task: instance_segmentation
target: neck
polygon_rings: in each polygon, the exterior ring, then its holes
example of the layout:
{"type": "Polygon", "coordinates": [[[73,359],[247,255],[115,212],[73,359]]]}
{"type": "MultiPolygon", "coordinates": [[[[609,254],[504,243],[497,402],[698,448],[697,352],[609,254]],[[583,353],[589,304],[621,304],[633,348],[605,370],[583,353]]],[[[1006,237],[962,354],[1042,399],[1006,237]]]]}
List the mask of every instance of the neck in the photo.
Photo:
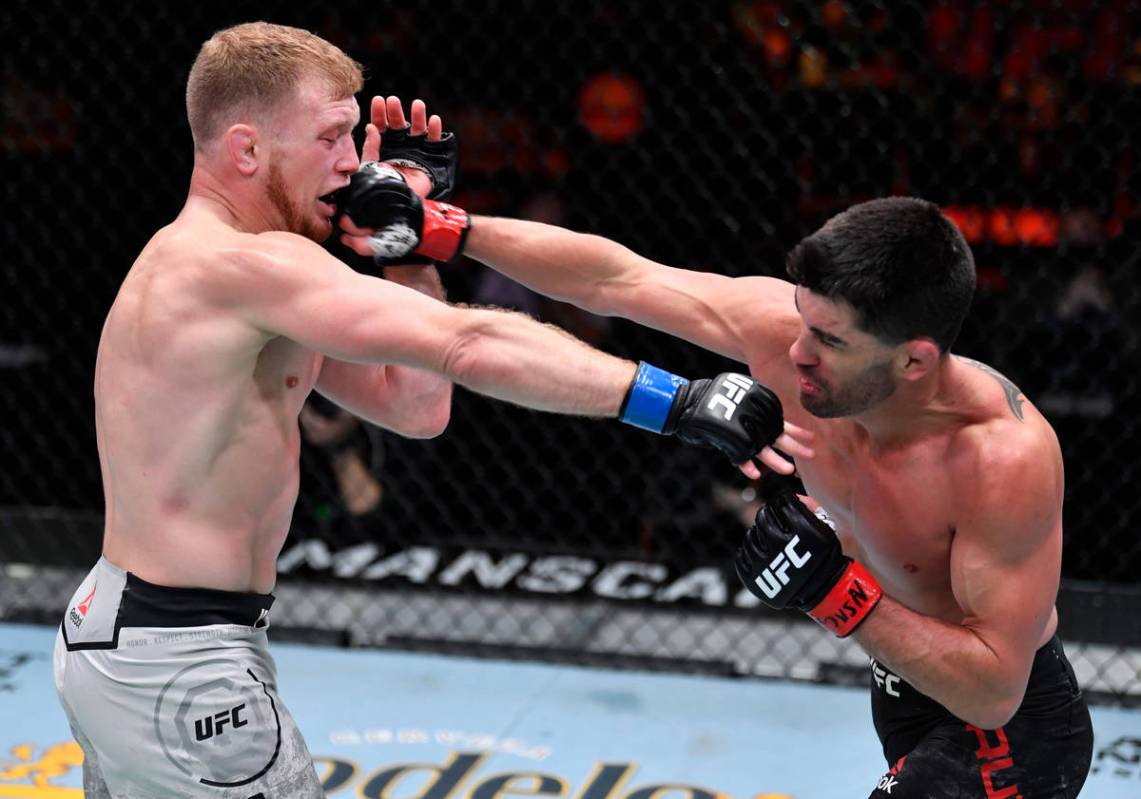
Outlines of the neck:
{"type": "Polygon", "coordinates": [[[875,449],[895,449],[946,431],[960,425],[963,413],[967,410],[967,399],[963,394],[960,370],[964,367],[948,354],[942,357],[937,368],[915,381],[901,381],[893,395],[866,412],[850,417],[851,421],[864,432],[875,449]]]}
{"type": "Polygon", "coordinates": [[[276,222],[266,204],[255,195],[251,181],[244,181],[237,186],[219,176],[206,165],[196,160],[192,173],[186,207],[204,207],[228,225],[242,232],[257,233],[281,229],[281,222],[276,222]]]}

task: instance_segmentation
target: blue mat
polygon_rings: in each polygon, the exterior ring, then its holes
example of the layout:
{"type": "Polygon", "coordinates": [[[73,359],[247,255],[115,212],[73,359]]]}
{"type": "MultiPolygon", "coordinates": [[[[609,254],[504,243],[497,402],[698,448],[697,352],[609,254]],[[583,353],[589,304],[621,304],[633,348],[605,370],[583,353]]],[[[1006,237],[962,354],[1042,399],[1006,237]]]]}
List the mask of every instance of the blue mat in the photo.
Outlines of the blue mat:
{"type": "MultiPolygon", "coordinates": [[[[868,795],[886,769],[871,725],[867,691],[823,686],[633,672],[292,645],[274,645],[281,693],[305,734],[331,796],[399,799],[544,795],[590,799],[849,799],[868,795]]],[[[53,628],[0,624],[0,798],[81,799],[77,753],[51,683],[53,628]]],[[[1141,712],[1095,707],[1095,766],[1082,799],[1141,797],[1141,712]]]]}

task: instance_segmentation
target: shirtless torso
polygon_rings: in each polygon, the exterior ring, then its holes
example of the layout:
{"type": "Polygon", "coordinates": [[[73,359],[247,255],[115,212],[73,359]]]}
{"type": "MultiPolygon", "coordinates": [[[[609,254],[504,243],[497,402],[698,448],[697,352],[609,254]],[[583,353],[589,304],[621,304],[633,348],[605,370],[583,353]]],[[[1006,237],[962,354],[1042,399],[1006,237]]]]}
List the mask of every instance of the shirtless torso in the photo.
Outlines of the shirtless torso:
{"type": "MultiPolygon", "coordinates": [[[[1000,380],[983,370],[970,367],[958,369],[965,380],[963,409],[949,429],[880,452],[862,429],[846,420],[811,420],[809,414],[790,412],[791,419],[816,431],[816,458],[799,464],[799,472],[810,495],[824,506],[835,521],[846,553],[869,568],[887,593],[921,614],[959,625],[966,617],[965,597],[956,595],[953,583],[953,543],[959,521],[961,492],[975,482],[985,483],[989,475],[977,467],[985,454],[977,449],[986,446],[1008,446],[1011,438],[1041,447],[1046,458],[1057,449],[1052,430],[1030,402],[1020,401],[1023,421],[1015,419],[1000,380]]],[[[1061,518],[1059,514],[1047,544],[1040,577],[1056,591],[1058,575],[1055,558],[1061,553],[1061,518]]],[[[1056,612],[1051,610],[1051,619],[1039,636],[1039,646],[1050,638],[1056,629],[1056,612]]],[[[1061,468],[1060,453],[1056,459],[1060,506],[1061,468]]],[[[795,407],[796,396],[783,398],[787,407],[795,407]]]]}
{"type": "Polygon", "coordinates": [[[131,269],[106,320],[98,352],[95,388],[97,430],[106,502],[105,555],[115,563],[149,581],[163,585],[268,592],[274,585],[276,557],[285,537],[298,491],[299,413],[320,372],[322,356],[296,343],[258,330],[212,299],[210,288],[219,253],[252,237],[228,228],[207,215],[190,212],[157,233],[131,269]]]}
{"type": "Polygon", "coordinates": [[[924,396],[904,396],[906,385],[867,418],[819,418],[805,410],[803,393],[818,373],[826,383],[843,373],[843,360],[857,355],[831,352],[826,344],[828,334],[841,331],[850,342],[861,338],[831,306],[815,301],[796,301],[794,285],[765,277],[738,280],[750,286],[744,301],[724,302],[727,317],[739,325],[740,353],[756,376],[771,385],[781,399],[788,419],[815,432],[815,457],[797,462],[807,493],[833,516],[846,553],[869,569],[888,596],[920,615],[955,625],[996,625],[996,633],[1027,656],[1053,636],[1058,622],[1053,604],[1059,582],[1062,534],[1063,469],[1059,445],[1050,424],[1008,379],[984,364],[954,355],[943,356],[932,388],[924,396]],[[742,313],[750,299],[765,308],[763,315],[742,313]],[[1015,607],[998,598],[1019,598],[1015,607]]]}

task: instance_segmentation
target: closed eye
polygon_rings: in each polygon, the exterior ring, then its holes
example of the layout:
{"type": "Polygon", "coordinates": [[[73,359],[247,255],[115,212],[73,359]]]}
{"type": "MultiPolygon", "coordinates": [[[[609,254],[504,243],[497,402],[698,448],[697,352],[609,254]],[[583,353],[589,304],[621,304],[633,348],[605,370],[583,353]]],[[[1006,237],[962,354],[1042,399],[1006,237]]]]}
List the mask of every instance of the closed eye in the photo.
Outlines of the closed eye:
{"type": "Polygon", "coordinates": [[[830,335],[816,328],[809,328],[815,339],[822,345],[826,347],[835,349],[843,347],[845,343],[842,339],[830,335]]]}

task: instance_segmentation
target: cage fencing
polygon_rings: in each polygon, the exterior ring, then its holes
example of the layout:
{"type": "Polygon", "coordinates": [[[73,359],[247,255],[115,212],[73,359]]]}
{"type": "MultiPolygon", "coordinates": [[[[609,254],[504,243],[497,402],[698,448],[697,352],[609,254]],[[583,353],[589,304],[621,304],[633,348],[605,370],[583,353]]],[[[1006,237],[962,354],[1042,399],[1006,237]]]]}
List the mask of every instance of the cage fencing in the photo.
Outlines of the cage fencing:
{"type": "MultiPolygon", "coordinates": [[[[192,154],[183,101],[186,74],[201,41],[228,24],[260,18],[310,28],[367,65],[366,92],[423,98],[461,138],[460,182],[453,201],[473,212],[529,217],[607,235],[662,263],[732,274],[782,274],[783,254],[825,219],[856,201],[894,193],[937,201],[965,232],[979,264],[979,291],[957,349],[1008,374],[1047,415],[1060,435],[1067,473],[1061,628],[1085,687],[1120,702],[1141,696],[1139,436],[1137,386],[1141,196],[1141,6],[1134,0],[827,2],[743,0],[695,3],[651,2],[300,2],[276,10],[254,2],[72,4],[13,0],[0,11],[4,38],[1,147],[6,202],[0,347],[3,468],[0,472],[0,618],[55,621],[71,590],[98,553],[102,504],[91,395],[98,332],[123,275],[150,234],[175,216],[185,196],[192,154]]],[[[415,442],[358,423],[315,398],[308,411],[340,427],[338,436],[303,449],[303,492],[280,564],[278,628],[341,642],[843,681],[866,663],[858,650],[797,619],[760,612],[732,576],[728,559],[755,504],[754,487],[714,457],[613,424],[534,413],[459,391],[446,435],[415,442]]],[[[533,294],[469,260],[443,272],[451,300],[516,307],[614,353],[694,376],[734,367],[717,356],[621,320],[601,318],[533,294]]]]}

